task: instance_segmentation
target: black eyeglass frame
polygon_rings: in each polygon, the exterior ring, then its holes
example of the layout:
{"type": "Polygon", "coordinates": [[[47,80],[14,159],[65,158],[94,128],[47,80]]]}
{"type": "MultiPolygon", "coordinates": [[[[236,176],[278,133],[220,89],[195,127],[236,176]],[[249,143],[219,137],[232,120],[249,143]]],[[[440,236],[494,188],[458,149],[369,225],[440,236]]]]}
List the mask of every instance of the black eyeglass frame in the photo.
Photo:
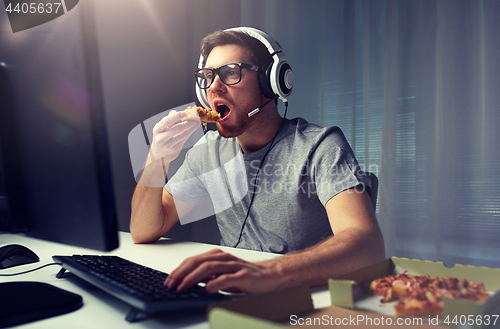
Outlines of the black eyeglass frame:
{"type": "Polygon", "coordinates": [[[254,65],[245,63],[229,63],[216,68],[207,68],[197,69],[194,73],[198,87],[201,89],[208,89],[213,83],[215,79],[215,74],[219,75],[219,77],[222,82],[226,85],[234,85],[240,82],[241,82],[242,73],[242,69],[244,68],[249,69],[254,71],[258,71],[259,70],[259,66],[254,65]],[[236,65],[240,68],[239,74],[239,78],[237,82],[231,83],[226,83],[222,77],[219,74],[219,70],[224,67],[229,65],[236,65]],[[201,79],[199,73],[205,70],[209,70],[212,71],[213,78],[210,83],[206,86],[205,87],[200,85],[200,81],[201,79]]]}

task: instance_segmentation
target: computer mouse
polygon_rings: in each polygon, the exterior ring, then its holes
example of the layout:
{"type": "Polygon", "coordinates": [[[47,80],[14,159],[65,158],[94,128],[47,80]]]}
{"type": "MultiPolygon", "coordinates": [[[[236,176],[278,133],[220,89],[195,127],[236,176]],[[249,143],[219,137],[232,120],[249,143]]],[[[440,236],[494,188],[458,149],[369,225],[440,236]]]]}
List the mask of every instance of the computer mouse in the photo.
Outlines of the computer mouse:
{"type": "Polygon", "coordinates": [[[0,248],[0,269],[21,265],[38,262],[39,258],[35,253],[28,248],[21,245],[16,244],[7,245],[0,248]]]}

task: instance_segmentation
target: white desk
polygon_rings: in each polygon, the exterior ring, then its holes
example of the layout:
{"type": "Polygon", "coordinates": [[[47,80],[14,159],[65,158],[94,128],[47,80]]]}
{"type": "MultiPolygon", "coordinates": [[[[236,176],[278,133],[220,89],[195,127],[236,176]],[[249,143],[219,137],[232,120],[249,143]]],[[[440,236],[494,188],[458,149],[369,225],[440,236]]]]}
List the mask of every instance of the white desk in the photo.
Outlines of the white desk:
{"type": "MultiPolygon", "coordinates": [[[[25,329],[68,329],[83,328],[87,329],[142,328],[200,328],[207,329],[206,315],[202,312],[196,313],[192,312],[156,314],[134,323],[129,323],[124,319],[131,307],[78,278],[74,276],[68,276],[62,279],[56,279],[56,275],[61,267],[57,265],[52,265],[31,273],[10,277],[0,277],[0,282],[17,281],[36,281],[48,283],[82,296],[84,304],[79,310],[67,314],[15,327],[25,329]]],[[[0,246],[11,244],[19,244],[28,247],[40,257],[40,262],[0,270],[0,274],[16,273],[35,268],[53,262],[52,255],[95,254],[103,254],[116,255],[140,264],[169,273],[174,269],[187,257],[198,254],[219,246],[190,242],[182,242],[163,239],[153,244],[137,245],[133,243],[129,233],[120,232],[120,248],[108,253],[30,238],[21,235],[5,234],[0,234],[0,246]]],[[[270,259],[279,256],[272,254],[225,247],[218,247],[236,256],[249,261],[256,261],[270,259]]],[[[312,290],[313,301],[316,308],[330,305],[329,295],[326,286],[312,290]]]]}

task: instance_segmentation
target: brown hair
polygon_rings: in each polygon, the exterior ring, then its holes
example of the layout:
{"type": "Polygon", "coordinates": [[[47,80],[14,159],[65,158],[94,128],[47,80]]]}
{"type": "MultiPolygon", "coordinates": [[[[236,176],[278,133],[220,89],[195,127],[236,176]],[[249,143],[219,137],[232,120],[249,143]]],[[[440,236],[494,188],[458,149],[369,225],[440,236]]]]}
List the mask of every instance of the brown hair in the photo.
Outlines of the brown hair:
{"type": "Polygon", "coordinates": [[[252,62],[251,64],[260,66],[272,62],[272,58],[264,44],[257,39],[241,31],[227,31],[219,30],[208,35],[202,40],[201,53],[203,56],[203,66],[205,65],[207,57],[216,46],[229,45],[239,45],[249,49],[252,62]]]}

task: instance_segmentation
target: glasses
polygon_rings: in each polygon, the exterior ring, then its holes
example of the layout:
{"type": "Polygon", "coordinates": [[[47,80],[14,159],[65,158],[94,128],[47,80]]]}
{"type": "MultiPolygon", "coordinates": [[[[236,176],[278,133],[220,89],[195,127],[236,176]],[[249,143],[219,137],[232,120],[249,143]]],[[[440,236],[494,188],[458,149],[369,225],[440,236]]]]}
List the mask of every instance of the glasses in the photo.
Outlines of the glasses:
{"type": "Polygon", "coordinates": [[[233,85],[239,83],[241,80],[241,74],[242,68],[246,68],[254,71],[258,71],[259,67],[254,65],[243,63],[231,63],[215,68],[207,68],[199,69],[195,71],[195,75],[198,86],[202,89],[206,89],[210,87],[213,82],[215,78],[215,74],[219,75],[220,80],[227,85],[233,85]]]}

